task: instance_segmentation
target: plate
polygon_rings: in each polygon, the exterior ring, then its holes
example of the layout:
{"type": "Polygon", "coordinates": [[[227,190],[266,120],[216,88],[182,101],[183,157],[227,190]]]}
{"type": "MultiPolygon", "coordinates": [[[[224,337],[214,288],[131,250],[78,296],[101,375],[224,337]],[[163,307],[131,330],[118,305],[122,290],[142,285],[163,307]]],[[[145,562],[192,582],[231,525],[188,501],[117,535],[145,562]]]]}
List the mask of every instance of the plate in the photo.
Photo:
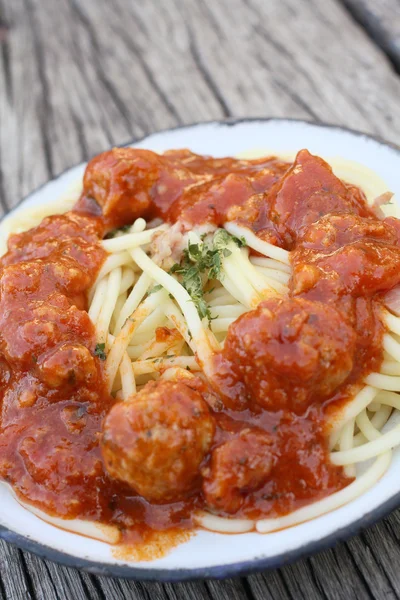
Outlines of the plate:
{"type": "MultiPolygon", "coordinates": [[[[278,567],[301,557],[323,549],[358,532],[362,528],[372,524],[400,505],[400,449],[394,452],[390,468],[378,483],[366,493],[352,502],[328,514],[289,529],[267,534],[248,533],[237,535],[227,535],[201,531],[163,557],[150,562],[134,562],[116,557],[111,547],[101,542],[58,529],[44,522],[21,506],[6,485],[0,485],[0,537],[24,549],[68,566],[78,567],[97,574],[144,580],[175,581],[203,578],[223,578],[278,567]]],[[[311,152],[335,161],[338,156],[364,165],[377,173],[376,186],[382,185],[382,179],[390,190],[400,197],[400,148],[361,133],[337,127],[292,120],[270,119],[241,119],[222,122],[202,123],[159,132],[129,145],[161,152],[169,149],[186,147],[197,153],[213,155],[217,157],[238,155],[262,149],[267,153],[289,154],[301,148],[308,148],[311,152]]],[[[10,225],[15,216],[23,219],[25,207],[40,207],[53,203],[54,213],[58,207],[55,199],[61,196],[82,177],[86,165],[82,164],[68,170],[27,197],[2,221],[0,228],[0,242],[4,242],[10,225]]],[[[357,177],[358,167],[351,167],[357,177]]]]}

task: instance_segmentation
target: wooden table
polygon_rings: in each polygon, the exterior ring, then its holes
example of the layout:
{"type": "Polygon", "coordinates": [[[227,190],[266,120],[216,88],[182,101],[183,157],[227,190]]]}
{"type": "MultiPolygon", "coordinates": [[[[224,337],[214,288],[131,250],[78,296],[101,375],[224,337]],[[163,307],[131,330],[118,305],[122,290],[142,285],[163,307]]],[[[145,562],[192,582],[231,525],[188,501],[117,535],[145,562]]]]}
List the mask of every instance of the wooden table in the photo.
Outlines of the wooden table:
{"type": "MultiPolygon", "coordinates": [[[[121,144],[157,130],[185,123],[236,116],[282,116],[341,124],[378,135],[398,144],[400,139],[400,0],[141,0],[0,0],[0,201],[3,212],[36,187],[66,168],[116,144],[121,144]]],[[[167,585],[138,583],[99,577],[49,563],[1,541],[0,546],[0,596],[9,600],[41,599],[46,600],[80,599],[97,600],[144,599],[175,600],[212,598],[235,600],[298,599],[400,598],[400,512],[396,512],[384,521],[335,548],[275,571],[227,581],[167,585]]]]}

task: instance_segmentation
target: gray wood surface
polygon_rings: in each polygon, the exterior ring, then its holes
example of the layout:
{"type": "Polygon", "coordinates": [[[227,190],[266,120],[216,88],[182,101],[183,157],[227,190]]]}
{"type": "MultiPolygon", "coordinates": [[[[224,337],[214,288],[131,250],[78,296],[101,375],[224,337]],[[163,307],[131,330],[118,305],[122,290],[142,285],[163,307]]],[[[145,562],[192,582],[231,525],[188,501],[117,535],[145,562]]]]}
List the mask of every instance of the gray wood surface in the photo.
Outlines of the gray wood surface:
{"type": "Polygon", "coordinates": [[[392,61],[396,71],[400,74],[400,0],[344,0],[345,4],[353,16],[367,31],[370,35],[373,41],[379,45],[388,55],[392,61]]]}
{"type": "MultiPolygon", "coordinates": [[[[3,212],[50,177],[104,149],[159,129],[190,122],[236,116],[283,116],[341,124],[376,134],[396,143],[400,141],[400,79],[392,64],[399,31],[392,16],[400,4],[395,0],[218,0],[0,0],[0,202],[3,212]],[[376,10],[386,39],[373,32],[364,12],[376,10]]],[[[223,582],[200,582],[184,584],[148,584],[101,578],[58,566],[0,541],[0,597],[8,600],[121,599],[197,600],[211,598],[220,600],[309,599],[400,599],[400,512],[395,512],[386,520],[331,550],[271,572],[223,582]]]]}

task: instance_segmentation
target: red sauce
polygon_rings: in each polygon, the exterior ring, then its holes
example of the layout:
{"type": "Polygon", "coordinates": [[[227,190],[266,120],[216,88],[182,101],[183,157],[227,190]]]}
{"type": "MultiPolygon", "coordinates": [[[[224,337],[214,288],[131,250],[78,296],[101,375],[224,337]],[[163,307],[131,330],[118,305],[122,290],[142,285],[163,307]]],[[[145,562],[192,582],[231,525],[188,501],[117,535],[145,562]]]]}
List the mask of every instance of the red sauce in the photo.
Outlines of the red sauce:
{"type": "MultiPolygon", "coordinates": [[[[400,282],[400,227],[395,219],[379,220],[367,205],[362,191],[339,180],[324,161],[301,150],[293,166],[274,158],[254,160],[216,159],[197,156],[184,149],[159,156],[146,150],[115,149],[91,160],[84,176],[84,192],[74,211],[62,216],[49,217],[30,231],[9,237],[8,253],[0,261],[0,387],[1,395],[0,476],[11,484],[20,497],[52,514],[96,520],[117,525],[128,543],[151,538],[151,532],[192,528],[192,511],[204,507],[223,515],[260,517],[284,514],[345,487],[350,480],[329,462],[325,428],[330,411],[358,390],[366,374],[379,369],[382,358],[381,294],[400,282]],[[130,223],[137,217],[160,217],[173,224],[178,218],[191,226],[208,222],[220,225],[232,219],[252,229],[259,236],[291,251],[293,271],[288,299],[264,301],[257,309],[242,316],[230,327],[224,350],[214,358],[217,375],[210,388],[196,379],[189,394],[171,390],[169,399],[179,419],[202,416],[212,434],[205,451],[200,435],[179,468],[179,495],[162,504],[162,495],[152,502],[135,493],[129,484],[109,475],[100,447],[103,421],[116,402],[106,390],[102,362],[95,352],[95,330],[86,312],[88,292],[106,255],[98,242],[110,228],[130,223]],[[197,476],[185,479],[185,465],[196,465],[197,476]],[[190,397],[198,411],[191,414],[190,397]]],[[[159,423],[167,426],[172,416],[160,406],[159,423]]],[[[114,411],[106,423],[127,423],[114,411]]],[[[157,467],[164,477],[162,460],[157,467]]],[[[131,437],[124,429],[126,445],[131,437]]]]}
{"type": "Polygon", "coordinates": [[[90,162],[84,176],[85,193],[82,197],[80,206],[87,210],[90,198],[95,200],[102,208],[103,217],[108,225],[115,227],[128,223],[141,216],[147,219],[159,217],[174,223],[179,217],[194,224],[209,221],[219,225],[225,222],[230,209],[241,207],[252,195],[267,191],[287,169],[287,164],[274,158],[260,159],[253,161],[231,159],[215,159],[195,155],[186,150],[170,151],[161,156],[146,150],[135,150],[134,154],[130,148],[116,148],[111,151],[101,154],[90,162]]]}

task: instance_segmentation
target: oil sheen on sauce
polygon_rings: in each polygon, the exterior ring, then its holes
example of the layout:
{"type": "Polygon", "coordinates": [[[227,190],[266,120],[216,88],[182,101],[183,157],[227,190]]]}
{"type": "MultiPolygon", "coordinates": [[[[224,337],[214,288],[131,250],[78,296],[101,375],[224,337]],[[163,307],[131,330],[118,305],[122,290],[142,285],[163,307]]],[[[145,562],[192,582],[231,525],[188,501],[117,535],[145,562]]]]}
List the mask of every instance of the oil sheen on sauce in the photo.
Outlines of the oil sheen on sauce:
{"type": "MultiPolygon", "coordinates": [[[[160,555],[168,545],[160,533],[170,531],[170,546],[187,537],[194,510],[210,508],[222,516],[256,517],[281,515],[337,491],[350,482],[341,469],[329,463],[325,427],[331,411],[357,391],[367,373],[378,370],[382,359],[381,294],[400,282],[399,222],[392,217],[380,221],[368,205],[361,190],[338,179],[324,161],[302,150],[292,165],[272,157],[254,160],[218,159],[197,156],[186,150],[168,152],[161,156],[145,150],[115,149],[91,160],[84,176],[84,192],[73,212],[48,217],[38,226],[24,233],[11,235],[0,265],[0,382],[1,398],[0,477],[12,486],[21,499],[55,516],[93,520],[119,527],[123,541],[144,559],[160,555]],[[87,314],[87,295],[106,256],[98,241],[111,229],[132,223],[140,215],[147,219],[158,217],[172,224],[179,219],[193,227],[207,222],[219,226],[231,219],[251,229],[261,238],[291,251],[292,270],[289,299],[267,301],[231,325],[224,351],[216,357],[221,402],[212,413],[217,427],[212,447],[202,467],[206,482],[186,496],[168,504],[152,504],[106,473],[99,445],[103,420],[116,401],[107,393],[102,362],[96,353],[95,329],[87,314]],[[246,475],[240,444],[234,442],[254,430],[267,437],[277,457],[267,479],[252,487],[246,475]],[[228,443],[223,459],[232,476],[222,482],[212,478],[217,449],[228,443]],[[332,362],[323,368],[312,353],[312,346],[326,348],[332,362]],[[220,505],[214,489],[221,483],[225,500],[220,505]]],[[[254,461],[261,447],[254,441],[254,461]]]]}

